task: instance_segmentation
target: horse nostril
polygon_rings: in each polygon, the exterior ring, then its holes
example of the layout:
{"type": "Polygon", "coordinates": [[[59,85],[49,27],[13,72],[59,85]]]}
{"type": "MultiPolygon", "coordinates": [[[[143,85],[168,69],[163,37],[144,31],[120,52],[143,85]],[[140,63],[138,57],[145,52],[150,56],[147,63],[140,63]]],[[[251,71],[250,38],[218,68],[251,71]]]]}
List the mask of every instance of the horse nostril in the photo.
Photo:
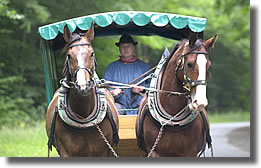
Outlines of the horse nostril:
{"type": "Polygon", "coordinates": [[[84,84],[79,84],[77,80],[75,83],[75,88],[79,90],[79,91],[83,91],[88,87],[84,84]]]}
{"type": "Polygon", "coordinates": [[[87,86],[85,85],[80,85],[80,90],[82,91],[86,90],[87,86]]]}
{"type": "Polygon", "coordinates": [[[190,109],[193,110],[201,110],[208,105],[208,103],[207,99],[203,100],[199,100],[195,99],[191,102],[190,107],[190,109]]]}
{"type": "Polygon", "coordinates": [[[208,100],[206,99],[200,99],[202,100],[198,99],[200,100],[195,99],[193,102],[193,104],[197,105],[199,107],[206,107],[208,104],[208,100]]]}

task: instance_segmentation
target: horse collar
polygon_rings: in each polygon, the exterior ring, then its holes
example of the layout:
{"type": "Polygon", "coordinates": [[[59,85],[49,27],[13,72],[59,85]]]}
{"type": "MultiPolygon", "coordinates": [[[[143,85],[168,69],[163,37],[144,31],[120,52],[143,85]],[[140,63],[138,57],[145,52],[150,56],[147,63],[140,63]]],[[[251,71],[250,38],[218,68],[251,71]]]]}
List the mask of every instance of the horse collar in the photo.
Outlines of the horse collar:
{"type": "MultiPolygon", "coordinates": [[[[97,99],[96,104],[97,102],[97,108],[96,108],[94,113],[91,114],[91,116],[84,119],[81,119],[76,116],[69,113],[67,102],[67,97],[69,89],[62,85],[59,92],[58,102],[57,107],[58,109],[58,113],[63,122],[68,125],[75,128],[84,129],[94,126],[102,122],[106,115],[107,109],[107,103],[105,95],[105,89],[103,88],[96,88],[97,90],[97,99]]],[[[97,82],[99,80],[97,75],[98,74],[94,73],[94,77],[97,82]]]]}
{"type": "MultiPolygon", "coordinates": [[[[165,123],[170,126],[184,126],[190,123],[197,117],[199,112],[197,111],[191,111],[188,109],[184,110],[184,112],[178,117],[177,118],[170,121],[171,117],[169,114],[159,107],[159,103],[157,99],[157,93],[155,92],[148,92],[148,108],[151,115],[154,119],[162,125],[165,123]]],[[[150,83],[150,88],[157,89],[160,76],[161,75],[163,70],[163,66],[165,63],[167,59],[167,55],[163,54],[161,59],[158,64],[150,83]]],[[[165,50],[164,53],[167,53],[165,50]]]]}

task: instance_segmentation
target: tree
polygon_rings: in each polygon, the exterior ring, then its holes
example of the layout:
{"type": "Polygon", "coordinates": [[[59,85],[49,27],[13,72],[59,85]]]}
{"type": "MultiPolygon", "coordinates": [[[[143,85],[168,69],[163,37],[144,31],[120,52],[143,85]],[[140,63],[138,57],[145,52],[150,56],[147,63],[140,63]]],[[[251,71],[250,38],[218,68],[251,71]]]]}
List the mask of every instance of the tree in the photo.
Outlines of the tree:
{"type": "MultiPolygon", "coordinates": [[[[25,8],[27,12],[28,12],[33,8],[29,1],[21,1],[21,6],[17,7],[7,0],[0,0],[0,21],[0,31],[1,39],[5,41],[5,43],[1,43],[0,48],[0,98],[0,111],[1,125],[7,123],[14,124],[14,123],[18,124],[22,122],[28,122],[34,120],[32,119],[44,118],[43,106],[46,106],[46,103],[43,103],[45,99],[43,99],[44,92],[40,90],[40,92],[38,91],[41,84],[38,79],[43,80],[42,69],[39,70],[39,65],[35,64],[35,55],[40,55],[38,49],[33,46],[37,43],[36,39],[31,39],[30,33],[31,29],[29,20],[33,21],[33,19],[28,19],[28,13],[22,11],[16,12],[20,9],[25,8]]],[[[39,12],[39,9],[35,8],[35,11],[39,12]]],[[[34,16],[34,13],[30,14],[34,16]]]]}
{"type": "MultiPolygon", "coordinates": [[[[29,0],[25,1],[17,0],[0,0],[0,34],[2,42],[0,46],[0,118],[6,122],[16,120],[20,122],[44,118],[47,105],[45,95],[44,76],[41,55],[39,45],[40,37],[37,31],[40,26],[68,19],[91,14],[114,11],[134,10],[139,11],[147,11],[180,14],[208,18],[207,27],[204,33],[204,38],[207,39],[217,33],[220,35],[214,48],[209,55],[212,62],[211,70],[213,78],[208,83],[208,93],[209,103],[208,110],[214,111],[241,110],[250,110],[250,104],[250,32],[250,12],[249,1],[241,0],[226,0],[220,1],[198,0],[192,3],[189,1],[171,0],[158,2],[158,0],[118,0],[116,4],[114,0],[90,0],[77,3],[75,1],[63,0],[48,1],[44,0],[29,0]]],[[[170,49],[178,42],[158,37],[135,37],[140,42],[137,49],[137,55],[142,59],[154,66],[159,60],[165,45],[170,49]]],[[[106,67],[111,62],[118,59],[118,49],[114,47],[114,43],[119,40],[119,36],[114,37],[100,37],[94,39],[93,44],[96,54],[98,66],[97,69],[99,76],[102,77],[106,67]]],[[[64,58],[58,55],[60,69],[62,69],[64,58]]]]}

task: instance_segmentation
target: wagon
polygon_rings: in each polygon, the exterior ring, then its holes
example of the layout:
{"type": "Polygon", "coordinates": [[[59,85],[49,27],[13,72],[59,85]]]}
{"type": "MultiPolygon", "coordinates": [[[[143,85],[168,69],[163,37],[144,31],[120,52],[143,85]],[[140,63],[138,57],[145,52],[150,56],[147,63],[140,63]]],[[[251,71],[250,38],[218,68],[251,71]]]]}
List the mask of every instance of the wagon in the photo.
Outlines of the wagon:
{"type": "MultiPolygon", "coordinates": [[[[59,82],[60,80],[59,74],[62,70],[57,65],[57,51],[64,47],[65,43],[63,39],[63,34],[64,26],[67,24],[71,32],[87,31],[93,22],[95,26],[95,37],[119,35],[126,33],[131,35],[148,36],[153,36],[155,35],[170,39],[179,40],[186,38],[193,32],[198,32],[199,38],[203,38],[203,32],[206,26],[206,19],[202,18],[166,13],[151,12],[131,11],[121,11],[119,12],[112,12],[95,14],[66,20],[40,27],[38,30],[41,37],[41,50],[44,70],[47,101],[49,105],[55,92],[60,86],[59,82]]],[[[129,116],[123,115],[119,117],[119,125],[120,147],[120,156],[137,156],[146,154],[138,151],[135,129],[136,115],[131,115],[129,116]]]]}

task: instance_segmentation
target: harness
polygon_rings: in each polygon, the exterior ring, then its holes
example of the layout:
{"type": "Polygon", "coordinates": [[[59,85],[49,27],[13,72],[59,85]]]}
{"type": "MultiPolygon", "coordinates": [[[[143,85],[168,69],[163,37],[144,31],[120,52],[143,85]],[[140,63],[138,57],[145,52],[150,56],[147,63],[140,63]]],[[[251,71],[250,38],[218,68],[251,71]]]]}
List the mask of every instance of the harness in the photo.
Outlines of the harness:
{"type": "MultiPolygon", "coordinates": [[[[71,111],[68,106],[68,94],[70,87],[70,82],[71,78],[75,80],[77,72],[81,69],[85,69],[92,77],[94,84],[96,85],[99,78],[94,69],[90,70],[87,66],[83,65],[78,66],[76,70],[74,71],[71,70],[68,55],[65,64],[68,70],[67,74],[65,74],[66,77],[60,81],[61,85],[59,92],[58,101],[52,120],[50,133],[48,141],[48,158],[49,156],[49,151],[52,151],[52,145],[55,145],[55,141],[54,134],[56,120],[57,114],[65,124],[70,127],[80,130],[84,130],[95,126],[98,130],[106,144],[111,150],[116,157],[118,155],[114,151],[101,130],[98,125],[103,121],[107,113],[107,116],[112,127],[113,133],[113,138],[115,143],[119,145],[119,140],[118,129],[116,125],[115,120],[112,114],[111,108],[107,102],[105,88],[101,88],[95,87],[96,96],[95,107],[92,113],[86,118],[81,118],[71,111]]],[[[71,45],[74,42],[80,39],[80,35],[75,34],[72,38],[68,44],[68,49],[73,47],[87,45],[92,45],[89,43],[83,43],[71,45]]],[[[77,82],[75,82],[76,87],[77,82]]]]}
{"type": "Polygon", "coordinates": [[[186,56],[190,54],[201,54],[208,55],[208,53],[207,52],[197,51],[193,51],[196,49],[200,47],[200,46],[201,45],[197,44],[186,53],[182,55],[178,62],[175,70],[176,70],[177,73],[179,67],[181,66],[181,70],[182,68],[184,72],[184,76],[183,87],[186,92],[190,92],[192,88],[197,86],[200,85],[207,85],[207,80],[200,80],[194,81],[187,76],[186,67],[185,65],[184,67],[185,57],[186,56]]]}
{"type": "MultiPolygon", "coordinates": [[[[61,81],[62,86],[61,87],[59,93],[57,108],[59,115],[63,122],[70,126],[82,129],[94,126],[95,124],[99,124],[105,117],[107,110],[107,103],[105,94],[105,89],[103,88],[95,88],[96,90],[96,97],[95,108],[91,115],[86,118],[80,118],[73,113],[72,113],[68,107],[68,103],[67,99],[69,88],[70,88],[68,79],[66,77],[65,79],[61,81]]],[[[67,54],[66,63],[66,67],[68,68],[69,74],[65,74],[70,76],[70,80],[75,81],[77,72],[81,69],[87,70],[87,71],[93,79],[95,85],[96,81],[99,81],[99,78],[94,69],[90,69],[85,65],[79,65],[73,72],[70,66],[70,60],[68,55],[67,54]]],[[[68,45],[67,49],[74,47],[87,45],[91,45],[91,43],[86,43],[72,44],[73,42],[78,41],[81,39],[82,34],[73,34],[72,38],[68,41],[68,45]]],[[[75,88],[77,85],[77,80],[75,83],[75,88]]]]}
{"type": "MultiPolygon", "coordinates": [[[[163,127],[166,125],[173,127],[181,128],[186,126],[192,123],[197,117],[200,114],[203,120],[205,136],[204,135],[205,142],[201,151],[198,156],[200,156],[205,150],[205,143],[207,142],[209,148],[210,146],[212,150],[212,141],[211,137],[209,133],[209,129],[208,122],[205,115],[203,111],[191,111],[188,105],[184,107],[181,111],[174,116],[169,115],[159,104],[158,96],[157,92],[152,92],[148,91],[148,100],[147,105],[141,107],[142,111],[147,107],[150,115],[155,121],[161,125],[159,133],[157,138],[149,153],[148,152],[148,157],[150,157],[153,151],[156,147],[161,137],[163,131],[163,127]]],[[[201,80],[193,81],[187,76],[186,69],[184,65],[184,57],[189,54],[203,54],[207,55],[209,53],[197,51],[193,51],[199,46],[192,48],[186,53],[181,56],[178,62],[176,68],[176,72],[180,65],[184,70],[184,74],[183,89],[188,93],[184,95],[190,95],[191,88],[195,87],[198,85],[207,85],[207,80],[201,80]]],[[[163,54],[151,79],[150,88],[157,90],[160,89],[160,83],[163,71],[163,66],[166,62],[170,55],[168,50],[165,46],[165,50],[163,54]]],[[[139,148],[142,149],[143,139],[143,120],[146,112],[144,112],[138,116],[138,121],[141,123],[137,123],[137,131],[136,131],[138,143],[139,148]]],[[[190,103],[191,101],[190,96],[187,96],[190,103]]]]}
{"type": "MultiPolygon", "coordinates": [[[[59,93],[57,108],[58,106],[58,112],[61,119],[68,125],[77,128],[83,129],[94,126],[96,124],[100,124],[98,123],[102,122],[105,117],[107,110],[107,103],[105,93],[105,89],[103,88],[96,88],[96,93],[100,93],[95,95],[97,96],[96,103],[96,108],[91,114],[91,115],[86,118],[80,118],[75,115],[70,110],[69,111],[67,98],[69,89],[64,87],[65,86],[61,86],[59,93]]],[[[100,80],[99,79],[96,73],[94,73],[94,81],[100,80]]]]}
{"type": "MultiPolygon", "coordinates": [[[[159,103],[158,96],[157,92],[148,92],[148,108],[151,115],[154,119],[162,125],[165,123],[170,126],[183,126],[187,125],[193,121],[198,115],[199,111],[190,111],[188,106],[185,108],[183,113],[176,117],[171,120],[170,119],[174,116],[169,115],[163,108],[161,108],[159,103]]],[[[161,79],[163,71],[163,66],[169,56],[169,55],[165,53],[169,53],[170,52],[166,52],[167,48],[165,48],[164,54],[163,54],[161,59],[159,62],[157,67],[151,80],[150,87],[158,91],[159,87],[159,81],[161,81],[161,79]]],[[[184,54],[183,57],[185,56],[184,54]]]]}
{"type": "MultiPolygon", "coordinates": [[[[92,113],[91,114],[91,115],[86,118],[80,118],[73,113],[69,110],[68,105],[67,97],[69,89],[63,85],[62,85],[59,90],[59,94],[57,106],[56,106],[51,125],[51,128],[49,137],[48,142],[48,158],[49,156],[49,151],[52,151],[52,145],[56,146],[55,145],[55,137],[54,133],[57,114],[58,115],[66,125],[72,128],[79,130],[84,130],[95,126],[98,130],[100,132],[101,132],[100,128],[98,126],[104,119],[107,116],[112,127],[113,133],[113,138],[116,144],[119,144],[120,138],[119,140],[118,129],[116,125],[115,120],[112,114],[111,115],[111,110],[109,105],[107,102],[106,97],[106,93],[104,88],[96,88],[96,97],[97,95],[96,103],[96,107],[92,113]]],[[[99,79],[95,71],[94,73],[94,81],[98,81],[99,79]]],[[[108,142],[105,141],[108,146],[109,146],[108,142]]],[[[60,152],[57,149],[58,153],[60,152]]]]}

